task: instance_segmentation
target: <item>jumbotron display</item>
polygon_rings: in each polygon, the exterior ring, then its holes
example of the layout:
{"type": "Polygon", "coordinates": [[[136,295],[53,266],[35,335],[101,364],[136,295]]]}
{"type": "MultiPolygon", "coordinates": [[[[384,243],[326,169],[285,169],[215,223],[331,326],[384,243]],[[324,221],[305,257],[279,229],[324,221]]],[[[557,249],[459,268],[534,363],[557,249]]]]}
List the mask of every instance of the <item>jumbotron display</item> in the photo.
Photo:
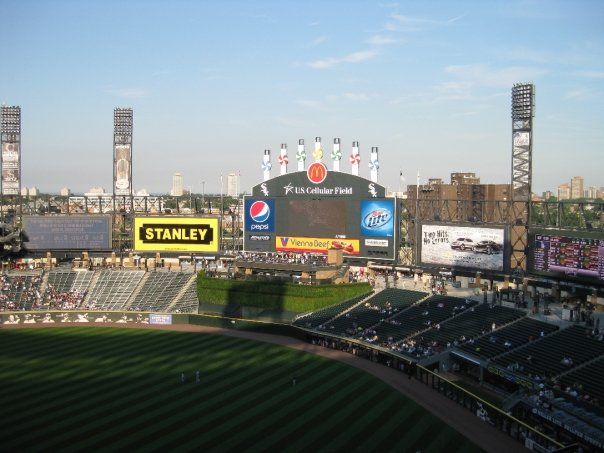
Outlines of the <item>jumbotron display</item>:
{"type": "Polygon", "coordinates": [[[317,168],[281,175],[253,187],[251,196],[245,197],[244,238],[244,250],[264,252],[304,252],[326,254],[329,249],[341,249],[345,257],[355,257],[382,260],[394,260],[396,256],[398,214],[394,198],[386,198],[386,187],[358,176],[329,170],[323,165],[320,170],[324,172],[320,177],[313,173],[317,168]]]}
{"type": "Polygon", "coordinates": [[[421,249],[420,256],[421,264],[503,272],[508,270],[508,252],[506,248],[506,227],[493,228],[469,226],[438,224],[421,224],[421,236],[419,243],[421,249]]]}
{"type": "Polygon", "coordinates": [[[604,282],[604,237],[600,235],[590,235],[582,232],[580,236],[576,232],[560,230],[536,232],[530,235],[530,249],[529,262],[533,273],[544,276],[595,282],[604,282]]]}

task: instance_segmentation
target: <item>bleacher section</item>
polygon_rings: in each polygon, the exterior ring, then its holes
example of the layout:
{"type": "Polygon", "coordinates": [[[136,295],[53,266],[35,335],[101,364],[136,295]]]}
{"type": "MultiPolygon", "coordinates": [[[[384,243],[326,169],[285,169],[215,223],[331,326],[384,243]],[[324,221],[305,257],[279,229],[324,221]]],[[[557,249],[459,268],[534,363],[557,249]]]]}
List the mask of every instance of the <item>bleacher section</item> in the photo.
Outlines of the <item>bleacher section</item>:
{"type": "Polygon", "coordinates": [[[42,272],[34,271],[25,272],[21,271],[18,273],[1,273],[0,298],[0,310],[30,310],[36,306],[40,300],[40,291],[42,279],[42,272]]]}
{"type": "Polygon", "coordinates": [[[593,359],[604,354],[604,343],[588,336],[585,326],[573,325],[533,342],[521,348],[513,350],[494,359],[494,362],[503,367],[511,369],[518,373],[536,375],[547,378],[557,376],[593,359]],[[564,357],[571,357],[572,365],[563,364],[564,357]]]}
{"type": "Polygon", "coordinates": [[[199,309],[199,303],[197,294],[197,290],[196,279],[194,278],[189,282],[187,287],[180,297],[177,297],[175,301],[165,309],[169,312],[180,313],[198,313],[199,309]]]}
{"type": "Polygon", "coordinates": [[[507,352],[511,350],[557,331],[559,327],[553,324],[526,317],[523,317],[517,321],[496,330],[477,339],[472,343],[466,343],[458,346],[464,351],[485,359],[490,359],[507,352]],[[506,346],[507,342],[511,343],[511,346],[506,346]]]}
{"type": "Polygon", "coordinates": [[[92,309],[99,310],[123,310],[130,297],[145,274],[145,270],[137,270],[119,271],[108,269],[98,271],[98,280],[92,284],[84,303],[92,309]]]}
{"type": "Polygon", "coordinates": [[[590,397],[587,401],[591,402],[595,399],[600,402],[604,401],[604,387],[603,383],[604,375],[604,357],[600,357],[599,359],[587,364],[559,377],[559,381],[560,385],[563,390],[569,387],[573,387],[580,383],[581,388],[579,389],[582,395],[587,395],[590,397]]]}
{"type": "Polygon", "coordinates": [[[179,272],[154,272],[148,274],[146,281],[134,298],[133,302],[128,306],[128,310],[141,311],[167,311],[168,307],[173,303],[176,297],[182,289],[191,279],[192,274],[179,272]]]}
{"type": "Polygon", "coordinates": [[[424,332],[413,338],[417,342],[421,342],[425,344],[431,344],[438,349],[441,349],[465,342],[485,334],[492,330],[493,325],[497,327],[506,325],[519,319],[527,314],[523,311],[496,305],[483,304],[479,304],[446,321],[442,322],[439,327],[435,326],[428,331],[424,332]]]}
{"type": "Polygon", "coordinates": [[[373,293],[368,294],[363,294],[345,301],[314,312],[306,313],[296,318],[293,324],[299,327],[314,329],[325,323],[359,303],[373,293]]]}
{"type": "Polygon", "coordinates": [[[379,341],[385,345],[391,347],[404,340],[434,327],[447,319],[468,309],[477,304],[477,302],[454,297],[437,295],[432,295],[420,303],[414,305],[377,325],[374,329],[379,338],[379,341]]]}
{"type": "Polygon", "coordinates": [[[423,292],[390,288],[382,291],[372,296],[362,303],[357,305],[342,315],[338,316],[325,324],[318,326],[318,330],[326,330],[344,336],[353,336],[362,334],[365,330],[377,324],[382,320],[391,317],[420,300],[428,296],[428,294],[423,292]]]}

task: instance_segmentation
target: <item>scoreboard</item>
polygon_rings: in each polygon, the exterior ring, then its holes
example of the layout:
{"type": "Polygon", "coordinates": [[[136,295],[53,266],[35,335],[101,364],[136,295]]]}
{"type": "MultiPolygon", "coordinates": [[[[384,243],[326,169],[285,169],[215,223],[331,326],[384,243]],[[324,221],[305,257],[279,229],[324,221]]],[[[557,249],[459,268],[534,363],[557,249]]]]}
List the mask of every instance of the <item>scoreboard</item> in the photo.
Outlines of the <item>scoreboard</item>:
{"type": "Polygon", "coordinates": [[[395,199],[387,197],[385,187],[359,176],[328,170],[323,166],[325,173],[320,179],[304,170],[278,176],[253,187],[251,196],[246,196],[244,202],[244,250],[266,252],[302,252],[326,254],[329,249],[341,249],[344,256],[380,260],[395,260],[398,237],[398,221],[399,215],[395,199]]]}
{"type": "Polygon", "coordinates": [[[531,270],[536,274],[555,277],[574,278],[586,281],[599,282],[604,282],[604,237],[600,237],[584,234],[580,236],[575,232],[558,230],[554,231],[534,233],[531,237],[530,258],[531,270]]]}

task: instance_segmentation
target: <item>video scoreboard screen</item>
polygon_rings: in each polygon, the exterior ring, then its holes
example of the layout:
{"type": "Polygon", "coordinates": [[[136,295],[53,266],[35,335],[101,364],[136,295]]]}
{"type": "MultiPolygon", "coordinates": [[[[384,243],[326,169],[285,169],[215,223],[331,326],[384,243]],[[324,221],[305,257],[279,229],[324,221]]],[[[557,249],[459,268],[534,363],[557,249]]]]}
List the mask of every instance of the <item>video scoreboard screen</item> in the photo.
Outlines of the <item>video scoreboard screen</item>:
{"type": "Polygon", "coordinates": [[[558,232],[536,233],[531,237],[531,266],[534,273],[546,276],[570,278],[603,282],[604,278],[604,237],[580,237],[569,232],[557,231],[558,232]]]}
{"type": "Polygon", "coordinates": [[[314,253],[325,254],[331,249],[342,249],[344,256],[382,260],[394,260],[396,256],[398,214],[395,199],[386,197],[384,187],[362,177],[339,172],[325,170],[325,175],[318,180],[302,171],[279,176],[253,187],[251,196],[246,197],[244,203],[244,247],[245,251],[314,253]]]}

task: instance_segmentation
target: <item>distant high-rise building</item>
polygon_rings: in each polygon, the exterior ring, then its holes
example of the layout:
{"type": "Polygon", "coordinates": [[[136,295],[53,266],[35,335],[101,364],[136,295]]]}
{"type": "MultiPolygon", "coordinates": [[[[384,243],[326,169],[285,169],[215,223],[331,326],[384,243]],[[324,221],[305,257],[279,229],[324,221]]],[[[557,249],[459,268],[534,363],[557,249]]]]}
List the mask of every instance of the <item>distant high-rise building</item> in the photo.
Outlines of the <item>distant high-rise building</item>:
{"type": "Polygon", "coordinates": [[[583,190],[584,182],[584,178],[581,176],[576,176],[571,179],[570,188],[570,198],[575,199],[584,198],[584,188],[583,190]]]}
{"type": "Polygon", "coordinates": [[[236,197],[238,194],[238,179],[237,174],[233,173],[231,173],[227,175],[227,196],[236,197]]]}
{"type": "Polygon", "coordinates": [[[571,198],[571,192],[570,185],[567,183],[563,183],[558,186],[558,200],[567,200],[571,198]]]}
{"type": "Polygon", "coordinates": [[[69,188],[65,187],[60,190],[60,195],[63,196],[70,196],[71,194],[71,190],[69,188]]]}
{"type": "Polygon", "coordinates": [[[172,184],[172,188],[170,194],[173,196],[182,196],[183,194],[183,177],[180,173],[176,173],[173,175],[172,184]]]}

